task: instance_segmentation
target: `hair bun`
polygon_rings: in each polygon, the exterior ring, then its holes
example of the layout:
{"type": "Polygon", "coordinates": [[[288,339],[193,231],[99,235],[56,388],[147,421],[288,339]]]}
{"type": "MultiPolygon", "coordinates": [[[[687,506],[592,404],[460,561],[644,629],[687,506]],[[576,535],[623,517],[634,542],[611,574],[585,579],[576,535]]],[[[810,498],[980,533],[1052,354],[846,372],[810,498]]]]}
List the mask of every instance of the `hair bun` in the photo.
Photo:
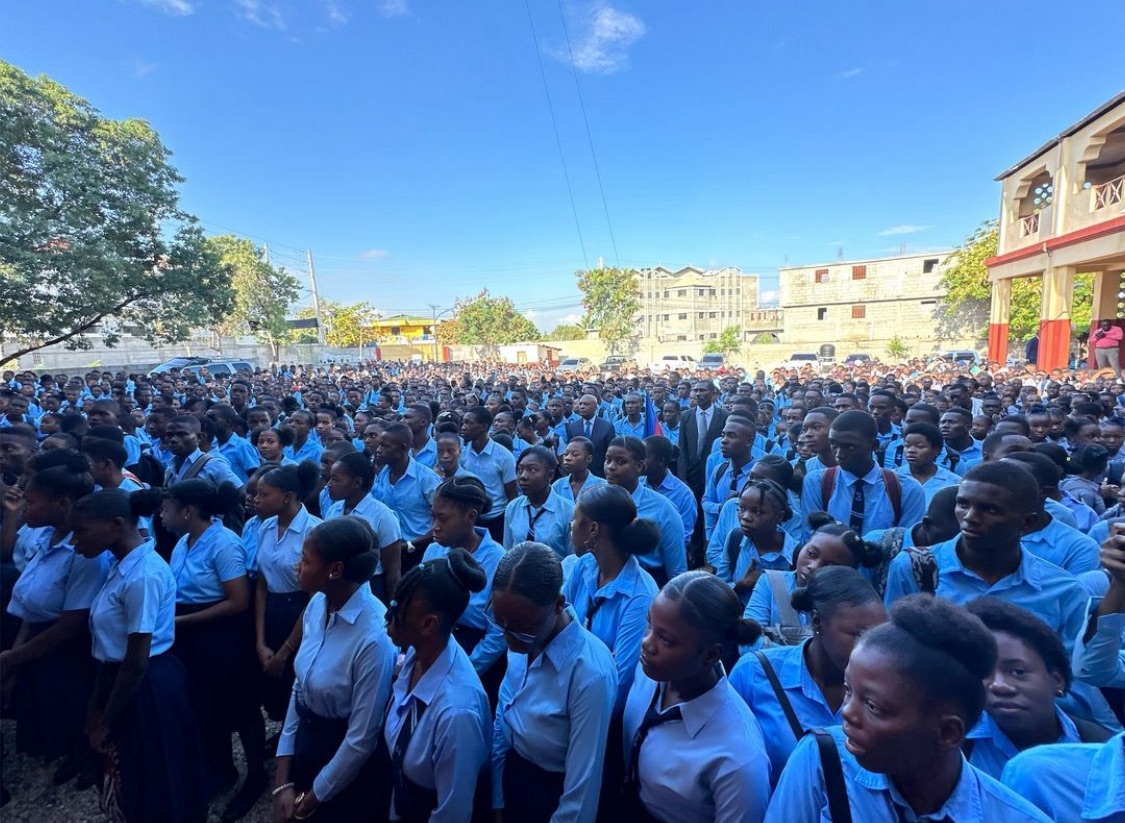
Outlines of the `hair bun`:
{"type": "Polygon", "coordinates": [[[483,591],[487,584],[487,573],[473,555],[465,549],[460,547],[455,547],[449,551],[448,558],[450,571],[461,586],[471,593],[483,591]]]}
{"type": "Polygon", "coordinates": [[[892,623],[912,637],[922,646],[941,652],[957,661],[981,681],[993,673],[997,657],[996,645],[991,633],[976,615],[941,598],[923,596],[901,599],[893,605],[890,614],[892,623]]]}

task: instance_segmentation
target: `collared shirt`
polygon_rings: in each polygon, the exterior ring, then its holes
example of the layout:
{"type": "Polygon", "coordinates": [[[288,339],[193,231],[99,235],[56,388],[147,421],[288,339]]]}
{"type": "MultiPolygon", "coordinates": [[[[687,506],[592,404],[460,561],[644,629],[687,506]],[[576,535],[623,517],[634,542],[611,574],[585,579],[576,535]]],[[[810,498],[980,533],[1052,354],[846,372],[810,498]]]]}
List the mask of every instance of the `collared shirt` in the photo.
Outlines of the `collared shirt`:
{"type": "MultiPolygon", "coordinates": [[[[959,485],[962,478],[954,472],[938,466],[936,472],[923,483],[920,483],[924,494],[924,501],[927,509],[934,495],[941,489],[959,485]]],[[[909,465],[905,464],[894,471],[900,476],[913,479],[918,482],[913,476],[909,465]]]]}
{"type": "Polygon", "coordinates": [[[1103,744],[1060,744],[1035,747],[1017,755],[1008,763],[1002,775],[1003,784],[1028,800],[1056,821],[1098,821],[1102,823],[1119,823],[1125,819],[1125,733],[1120,733],[1103,744]]]}
{"type": "Polygon", "coordinates": [[[259,572],[264,578],[268,592],[278,594],[300,591],[296,570],[296,565],[300,559],[304,540],[307,534],[323,521],[309,513],[303,505],[279,538],[278,531],[279,517],[273,516],[262,522],[257,534],[256,558],[259,572]]]}
{"type": "MultiPolygon", "coordinates": [[[[694,699],[676,704],[683,717],[652,726],[642,744],[637,761],[640,800],[644,806],[662,820],[689,823],[711,823],[715,821],[760,822],[770,801],[769,762],[761,729],[754,716],[724,676],[714,687],[694,699]]],[[[638,670],[623,716],[623,736],[626,759],[630,756],[632,741],[651,705],[661,714],[669,713],[673,705],[661,710],[660,701],[667,684],[657,683],[638,670]]]]}
{"type": "MultiPolygon", "coordinates": [[[[1013,573],[990,585],[963,565],[956,552],[960,536],[931,547],[938,571],[936,594],[961,605],[982,596],[994,596],[1027,609],[1039,617],[1058,633],[1068,653],[1084,621],[1085,592],[1077,580],[1069,573],[1028,551],[1021,550],[1020,564],[1013,573]]],[[[909,553],[902,552],[892,560],[888,572],[885,600],[888,607],[899,598],[919,591],[913,575],[909,553]]]]}
{"type": "MultiPolygon", "coordinates": [[[[725,539],[722,551],[716,554],[713,565],[716,576],[733,586],[735,581],[740,580],[746,573],[752,561],[760,568],[787,571],[791,570],[797,549],[797,542],[780,528],[776,531],[783,536],[781,549],[763,554],[752,539],[743,535],[739,543],[739,550],[733,570],[730,566],[725,539]]],[[[738,525],[732,531],[741,529],[738,525]]]]}
{"type": "Polygon", "coordinates": [[[614,422],[614,427],[615,431],[618,436],[632,436],[643,440],[645,436],[645,419],[643,414],[635,424],[626,417],[622,417],[614,422]]]}
{"type": "Polygon", "coordinates": [[[436,442],[432,437],[428,437],[424,446],[419,450],[415,451],[412,443],[411,448],[411,456],[413,460],[430,469],[435,469],[437,465],[437,459],[436,442]]]}
{"type": "Polygon", "coordinates": [[[172,466],[175,457],[169,449],[162,445],[160,441],[151,442],[149,450],[157,459],[166,470],[172,466]]]}
{"type": "Polygon", "coordinates": [[[462,450],[460,464],[479,478],[485,486],[492,505],[490,515],[479,519],[488,520],[500,516],[503,512],[509,501],[505,488],[506,484],[515,482],[515,459],[512,453],[494,441],[489,439],[483,449],[478,453],[473,445],[467,444],[462,450]]]}
{"type": "MultiPolygon", "coordinates": [[[[1049,823],[1048,819],[1030,803],[992,778],[976,769],[962,757],[961,774],[951,794],[937,812],[918,816],[886,775],[873,773],[862,768],[845,748],[842,727],[835,726],[827,729],[837,743],[852,819],[858,823],[938,823],[942,821],[961,823],[1049,823]]],[[[828,803],[817,739],[808,734],[796,746],[789,758],[765,818],[765,823],[818,823],[829,819],[828,803]]]]}
{"type": "Polygon", "coordinates": [[[48,526],[42,527],[33,527],[23,524],[18,528],[12,556],[13,565],[22,572],[33,557],[47,546],[54,532],[53,528],[48,526]]]}
{"type": "MultiPolygon", "coordinates": [[[[552,490],[565,499],[573,503],[576,502],[570,485],[570,480],[569,476],[563,476],[552,483],[552,490]]],[[[607,482],[604,478],[596,476],[592,472],[588,472],[579,492],[592,486],[604,484],[607,482]]]]}
{"type": "MultiPolygon", "coordinates": [[[[356,516],[365,520],[375,533],[379,550],[387,548],[402,539],[399,520],[387,506],[370,495],[366,495],[351,511],[345,511],[346,500],[336,501],[325,514],[324,521],[346,516],[356,516]]],[[[382,563],[380,559],[375,572],[376,575],[383,573],[382,563]]]]}
{"type": "Polygon", "coordinates": [[[245,484],[251,475],[260,465],[260,456],[252,444],[246,439],[236,434],[232,434],[226,443],[219,443],[216,438],[217,449],[227,460],[231,468],[240,481],[237,485],[245,484]]]}
{"type": "Polygon", "coordinates": [[[553,548],[560,558],[572,553],[570,534],[570,526],[574,516],[575,505],[551,490],[542,507],[533,507],[526,496],[522,495],[511,501],[507,506],[505,512],[504,537],[504,548],[509,549],[527,538],[532,520],[534,518],[534,540],[553,548]]]}
{"type": "MultiPolygon", "coordinates": [[[[775,596],[774,591],[767,577],[763,577],[754,588],[744,610],[744,617],[756,621],[762,626],[776,626],[781,625],[783,615],[775,596]]],[[[796,586],[796,571],[784,571],[783,574],[787,595],[791,595],[796,586]]],[[[798,613],[798,619],[803,627],[809,625],[809,615],[805,613],[798,613]]]]}
{"type": "MultiPolygon", "coordinates": [[[[208,454],[208,460],[194,477],[209,480],[217,486],[225,482],[229,482],[237,487],[243,485],[225,458],[219,453],[213,451],[208,454]]],[[[189,472],[192,466],[204,453],[197,448],[192,454],[187,457],[177,470],[174,461],[166,466],[165,485],[170,486],[182,481],[189,472]]]]}
{"type": "Polygon", "coordinates": [[[106,579],[112,558],[107,552],[89,559],[76,553],[68,535],[50,545],[55,533],[52,529],[43,548],[32,557],[12,588],[10,601],[7,608],[8,613],[27,623],[43,623],[57,620],[65,612],[87,610],[106,579]]]}
{"type": "Polygon", "coordinates": [[[1075,678],[1098,687],[1125,687],[1125,613],[1115,613],[1096,616],[1101,597],[1089,599],[1086,611],[1089,617],[1083,624],[1075,642],[1072,664],[1075,678]],[[1090,622],[1095,622],[1093,633],[1086,639],[1090,622]]]}
{"type": "Polygon", "coordinates": [[[309,436],[305,443],[299,450],[293,445],[285,446],[283,450],[283,455],[297,463],[307,460],[318,463],[324,450],[315,432],[310,432],[309,436]]]}
{"type": "Polygon", "coordinates": [[[902,428],[898,425],[891,422],[889,431],[885,434],[877,431],[876,436],[878,443],[882,446],[888,445],[895,440],[902,437],[902,428]]]}
{"type": "Polygon", "coordinates": [[[408,717],[413,723],[413,732],[405,751],[402,767],[405,777],[421,788],[436,791],[438,803],[428,818],[429,823],[465,823],[470,819],[478,774],[488,760],[492,733],[492,718],[487,695],[465,652],[457,642],[451,640],[411,690],[410,685],[415,659],[415,649],[408,650],[393,686],[383,734],[388,750],[393,751],[408,717]]]}
{"type": "Polygon", "coordinates": [[[749,460],[739,468],[735,468],[733,461],[727,459],[707,475],[704,493],[701,502],[704,518],[705,533],[709,536],[714,530],[723,504],[729,499],[738,497],[744,484],[749,478],[754,464],[754,460],[749,460]]]}
{"type": "Polygon", "coordinates": [[[697,502],[689,486],[679,478],[668,472],[659,487],[654,487],[650,484],[648,476],[640,478],[640,482],[669,499],[676,508],[683,523],[685,544],[690,540],[694,530],[697,518],[697,502]]]}
{"type": "Polygon", "coordinates": [[[1055,519],[1073,528],[1078,529],[1078,523],[1075,513],[1063,503],[1052,498],[1048,497],[1044,503],[1044,509],[1048,513],[1055,519]]]}
{"type": "Polygon", "coordinates": [[[584,628],[571,611],[572,621],[553,638],[532,662],[527,655],[512,651],[508,653],[506,674],[501,684],[492,740],[493,807],[503,808],[503,775],[506,753],[513,747],[521,756],[547,771],[565,775],[563,793],[552,820],[579,823],[593,823],[596,817],[606,742],[616,694],[616,670],[612,656],[600,639],[584,628]]]}
{"type": "Polygon", "coordinates": [[[402,476],[395,482],[391,483],[391,468],[385,465],[377,476],[371,494],[393,512],[398,519],[403,538],[411,542],[426,535],[432,530],[431,504],[442,479],[433,470],[411,458],[402,476]]]}
{"type": "Polygon", "coordinates": [[[661,423],[661,429],[662,435],[670,441],[675,446],[679,447],[680,436],[682,427],[679,423],[674,427],[670,427],[666,424],[661,423]]]}
{"type": "Polygon", "coordinates": [[[1021,546],[1026,550],[1058,566],[1075,575],[1099,568],[1099,546],[1091,537],[1053,518],[1048,525],[1037,531],[1024,534],[1021,538],[1021,546]]]}
{"type": "Polygon", "coordinates": [[[580,558],[563,585],[562,593],[580,621],[602,641],[613,655],[617,671],[617,695],[614,713],[622,712],[637,668],[641,643],[647,624],[648,609],[659,590],[654,580],[640,565],[634,556],[629,556],[617,577],[599,588],[599,567],[593,554],[587,553],[580,558]]]}
{"type": "MultiPolygon", "coordinates": [[[[1099,513],[1092,507],[1063,490],[1061,502],[1075,521],[1073,525],[1064,519],[1065,522],[1083,533],[1088,534],[1090,530],[1100,519],[1099,513]]],[[[1105,513],[1104,509],[1101,514],[1105,513]]]]}
{"type": "MultiPolygon", "coordinates": [[[[986,710],[976,725],[966,734],[966,740],[973,740],[970,762],[976,767],[987,774],[999,780],[1005,765],[1020,751],[1000,727],[992,716],[986,710]]],[[[1051,744],[1064,743],[1082,743],[1079,733],[1072,720],[1057,706],[1055,712],[1061,731],[1060,736],[1051,744]]]]}
{"type": "Polygon", "coordinates": [[[301,721],[297,709],[298,702],[314,714],[326,718],[348,718],[346,737],[334,756],[321,770],[311,785],[319,802],[330,800],[349,785],[375,750],[390,691],[396,650],[385,630],[386,609],[375,597],[368,585],[360,585],[339,612],[329,613],[324,593],[313,594],[304,612],[302,642],[294,659],[295,681],[277,751],[278,757],[294,755],[297,731],[301,721]]]}
{"type": "Polygon", "coordinates": [[[639,483],[632,495],[638,511],[638,517],[654,520],[658,525],[660,532],[660,541],[657,550],[636,556],[642,567],[649,571],[658,570],[669,579],[687,570],[686,549],[683,533],[683,525],[679,514],[674,505],[667,498],[645,485],[639,483]]]}
{"type": "Polygon", "coordinates": [[[1059,484],[1059,489],[1064,496],[1064,501],[1068,497],[1072,500],[1093,510],[1095,514],[1099,516],[1105,512],[1106,505],[1100,491],[1102,485],[1099,481],[1081,477],[1077,475],[1072,475],[1063,479],[1059,484]]]}
{"type": "Polygon", "coordinates": [[[983,461],[982,442],[972,439],[971,445],[958,453],[960,457],[956,465],[955,471],[958,475],[963,476],[972,468],[983,461]]]}
{"type": "Polygon", "coordinates": [[[181,537],[173,550],[169,563],[177,584],[176,602],[184,604],[209,604],[224,600],[226,596],[223,584],[247,575],[244,547],[239,536],[224,527],[221,521],[216,521],[188,548],[188,534],[181,537]]]}
{"type": "MultiPolygon", "coordinates": [[[[887,491],[882,468],[873,465],[866,475],[859,478],[842,468],[837,468],[834,486],[829,496],[827,510],[835,519],[846,524],[850,522],[854,485],[861,480],[865,483],[863,532],[895,526],[909,527],[921,521],[925,513],[925,496],[920,485],[910,477],[900,477],[901,495],[901,517],[896,521],[894,507],[887,491]]],[[[825,469],[807,474],[802,487],[802,507],[806,517],[812,512],[823,510],[822,486],[825,469]]],[[[812,529],[806,523],[805,536],[811,535],[812,529]]]]}
{"type": "Polygon", "coordinates": [[[149,657],[153,657],[168,651],[173,646],[175,629],[176,582],[169,566],[156,552],[154,540],[147,540],[111,566],[104,584],[91,603],[89,624],[92,636],[92,655],[101,662],[122,662],[126,656],[129,634],[151,634],[149,657]]]}
{"type": "Polygon", "coordinates": [[[126,450],[126,466],[132,466],[139,462],[142,449],[142,444],[140,439],[135,435],[125,435],[123,439],[123,444],[126,450]]]}

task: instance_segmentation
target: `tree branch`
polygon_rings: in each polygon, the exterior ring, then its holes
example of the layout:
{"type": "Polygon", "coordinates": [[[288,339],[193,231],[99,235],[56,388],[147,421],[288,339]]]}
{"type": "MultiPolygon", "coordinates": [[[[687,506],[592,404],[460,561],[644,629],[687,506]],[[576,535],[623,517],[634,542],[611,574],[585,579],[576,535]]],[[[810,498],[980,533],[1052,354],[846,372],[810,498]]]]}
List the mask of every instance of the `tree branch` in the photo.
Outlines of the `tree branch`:
{"type": "Polygon", "coordinates": [[[92,328],[107,317],[116,314],[135,302],[149,295],[139,294],[130,297],[114,307],[99,314],[84,324],[75,329],[51,339],[32,346],[26,347],[10,355],[5,355],[5,360],[14,360],[18,362],[20,358],[35,351],[70,340],[92,328]]]}

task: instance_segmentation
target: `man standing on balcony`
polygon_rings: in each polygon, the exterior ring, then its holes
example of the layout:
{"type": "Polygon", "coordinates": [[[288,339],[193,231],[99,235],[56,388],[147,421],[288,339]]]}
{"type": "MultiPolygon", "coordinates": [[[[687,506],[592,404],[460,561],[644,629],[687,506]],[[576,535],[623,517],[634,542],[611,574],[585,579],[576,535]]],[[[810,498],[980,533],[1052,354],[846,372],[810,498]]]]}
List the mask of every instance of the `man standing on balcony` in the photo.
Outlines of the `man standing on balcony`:
{"type": "Polygon", "coordinates": [[[1123,332],[1121,328],[1113,325],[1112,320],[1102,318],[1099,322],[1099,329],[1093,334],[1093,342],[1096,366],[1100,369],[1105,368],[1112,368],[1117,378],[1121,376],[1120,354],[1119,347],[1123,338],[1123,332]]]}

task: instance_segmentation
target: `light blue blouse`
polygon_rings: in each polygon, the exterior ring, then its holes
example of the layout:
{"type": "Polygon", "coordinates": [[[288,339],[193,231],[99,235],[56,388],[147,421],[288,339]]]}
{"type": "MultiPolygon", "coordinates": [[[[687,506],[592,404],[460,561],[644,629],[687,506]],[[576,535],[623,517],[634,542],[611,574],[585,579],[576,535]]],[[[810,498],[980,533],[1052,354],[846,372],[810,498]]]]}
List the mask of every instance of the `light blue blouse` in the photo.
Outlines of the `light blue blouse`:
{"type": "Polygon", "coordinates": [[[220,521],[215,521],[188,549],[188,534],[181,537],[173,550],[169,563],[177,584],[177,604],[209,604],[219,602],[227,598],[222,584],[247,575],[244,548],[240,537],[224,527],[220,521]]]}
{"type": "Polygon", "coordinates": [[[174,640],[175,626],[176,582],[169,566],[155,551],[155,541],[148,540],[135,548],[121,561],[113,565],[104,584],[91,603],[89,623],[92,636],[92,655],[101,662],[121,662],[125,659],[129,634],[151,634],[150,658],[171,650],[174,640]]]}
{"type": "Polygon", "coordinates": [[[258,535],[257,561],[260,574],[264,577],[268,592],[276,594],[292,593],[300,590],[296,569],[301,556],[304,540],[308,533],[323,521],[309,513],[303,505],[282,535],[278,537],[278,516],[273,516],[262,522],[258,535]]]}
{"type": "Polygon", "coordinates": [[[504,538],[504,548],[509,549],[527,538],[531,521],[535,516],[534,531],[534,540],[553,548],[560,558],[572,553],[570,534],[570,526],[574,516],[574,503],[551,491],[541,509],[533,509],[527,497],[522,495],[509,502],[505,511],[504,538]]]}
{"type": "Polygon", "coordinates": [[[95,558],[88,559],[76,553],[68,535],[53,545],[49,544],[54,535],[53,530],[45,541],[45,545],[33,555],[14,585],[7,612],[27,623],[55,622],[64,612],[87,610],[107,577],[112,557],[107,551],[95,558]]]}

